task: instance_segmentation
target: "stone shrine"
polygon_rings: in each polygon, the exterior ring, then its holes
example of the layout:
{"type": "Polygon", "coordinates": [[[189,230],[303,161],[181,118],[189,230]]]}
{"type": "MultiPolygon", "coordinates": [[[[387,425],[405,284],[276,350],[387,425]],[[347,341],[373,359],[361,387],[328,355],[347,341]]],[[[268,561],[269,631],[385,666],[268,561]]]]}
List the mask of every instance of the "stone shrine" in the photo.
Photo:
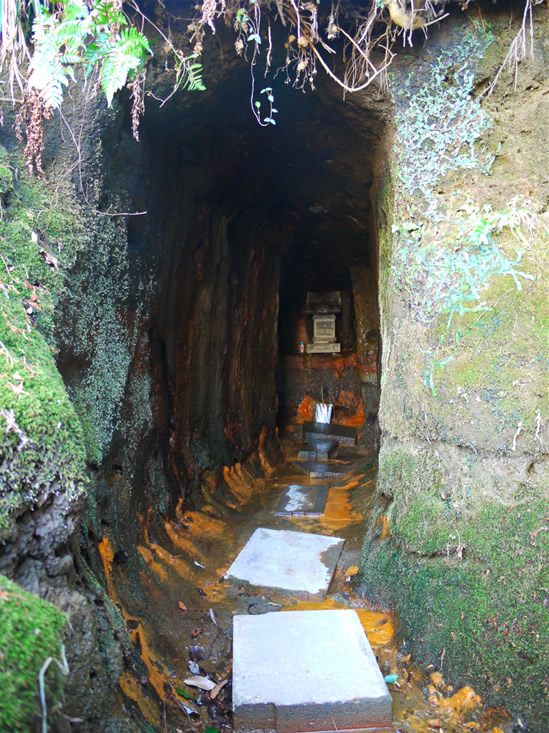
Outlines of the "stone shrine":
{"type": "Polygon", "coordinates": [[[307,353],[339,353],[341,350],[341,344],[336,341],[336,314],[341,311],[341,294],[338,290],[333,292],[315,293],[311,292],[307,293],[306,312],[312,315],[313,321],[313,343],[307,344],[307,353]]]}

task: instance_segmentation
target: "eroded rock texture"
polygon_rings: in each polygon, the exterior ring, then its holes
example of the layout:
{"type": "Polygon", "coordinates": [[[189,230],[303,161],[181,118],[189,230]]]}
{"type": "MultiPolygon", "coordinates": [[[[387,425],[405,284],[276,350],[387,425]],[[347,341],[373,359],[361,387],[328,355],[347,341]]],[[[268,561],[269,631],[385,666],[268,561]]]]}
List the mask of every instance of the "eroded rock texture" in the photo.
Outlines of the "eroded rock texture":
{"type": "Polygon", "coordinates": [[[396,104],[396,152],[380,205],[380,279],[383,355],[380,418],[379,493],[392,537],[380,543],[374,524],[365,547],[363,569],[371,594],[391,599],[400,613],[403,631],[417,653],[436,664],[445,649],[445,669],[531,720],[532,730],[542,730],[548,713],[548,697],[541,666],[546,653],[546,570],[541,560],[548,552],[544,515],[547,498],[547,411],[544,358],[547,311],[544,295],[548,228],[547,136],[538,123],[547,117],[547,41],[542,31],[548,14],[541,7],[535,19],[535,59],[523,70],[516,93],[505,75],[491,97],[480,104],[478,92],[486,89],[518,28],[504,29],[501,17],[493,16],[493,34],[450,23],[424,50],[416,49],[406,67],[397,70],[393,88],[396,104]]]}

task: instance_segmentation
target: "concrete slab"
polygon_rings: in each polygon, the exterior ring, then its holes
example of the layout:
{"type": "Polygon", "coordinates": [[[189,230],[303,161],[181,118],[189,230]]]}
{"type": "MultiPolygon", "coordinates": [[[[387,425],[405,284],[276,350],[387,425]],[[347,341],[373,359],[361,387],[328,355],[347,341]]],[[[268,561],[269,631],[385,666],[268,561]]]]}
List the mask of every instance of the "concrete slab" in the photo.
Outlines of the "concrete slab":
{"type": "Polygon", "coordinates": [[[314,439],[320,439],[328,437],[336,440],[343,445],[356,445],[357,437],[357,431],[353,427],[329,423],[303,422],[303,436],[306,441],[310,441],[314,439]]]}
{"type": "Polygon", "coordinates": [[[322,597],[328,588],[344,543],[342,539],[315,534],[258,528],[229,568],[225,577],[243,581],[255,586],[311,595],[315,597],[322,597]]]}
{"type": "Polygon", "coordinates": [[[285,491],[279,503],[275,512],[276,516],[299,516],[303,515],[312,516],[318,516],[323,513],[326,502],[328,491],[328,485],[303,486],[294,484],[289,486],[285,491]]]}
{"type": "Polygon", "coordinates": [[[235,731],[276,731],[282,733],[333,731],[367,731],[391,728],[392,700],[365,633],[355,612],[350,609],[267,613],[260,616],[235,616],[233,620],[233,725],[235,731]]]}
{"type": "Polygon", "coordinates": [[[326,439],[322,440],[312,440],[300,447],[298,454],[298,459],[308,461],[318,461],[329,460],[335,453],[338,447],[338,442],[335,440],[326,439]]]}
{"type": "Polygon", "coordinates": [[[298,461],[294,464],[299,468],[307,473],[310,478],[337,478],[345,474],[346,470],[344,467],[336,464],[330,464],[311,461],[298,461]]]}

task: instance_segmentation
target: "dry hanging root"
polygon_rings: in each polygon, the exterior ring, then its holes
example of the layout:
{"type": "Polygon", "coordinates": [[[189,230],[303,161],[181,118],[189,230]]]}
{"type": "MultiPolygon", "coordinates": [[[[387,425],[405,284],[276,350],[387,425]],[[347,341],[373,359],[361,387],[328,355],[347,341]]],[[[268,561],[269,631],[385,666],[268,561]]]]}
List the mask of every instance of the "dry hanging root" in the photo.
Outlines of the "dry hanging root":
{"type": "Polygon", "coordinates": [[[24,156],[31,176],[35,169],[45,181],[46,177],[42,167],[42,156],[44,149],[44,121],[53,119],[53,108],[45,104],[38,90],[34,88],[28,88],[23,102],[16,118],[15,126],[17,139],[22,143],[22,128],[24,127],[26,142],[24,156]]]}
{"type": "Polygon", "coordinates": [[[145,111],[144,100],[144,87],[146,75],[146,70],[144,69],[137,74],[135,80],[127,87],[131,89],[132,109],[131,107],[132,130],[134,139],[139,142],[139,130],[140,120],[145,111]]]}

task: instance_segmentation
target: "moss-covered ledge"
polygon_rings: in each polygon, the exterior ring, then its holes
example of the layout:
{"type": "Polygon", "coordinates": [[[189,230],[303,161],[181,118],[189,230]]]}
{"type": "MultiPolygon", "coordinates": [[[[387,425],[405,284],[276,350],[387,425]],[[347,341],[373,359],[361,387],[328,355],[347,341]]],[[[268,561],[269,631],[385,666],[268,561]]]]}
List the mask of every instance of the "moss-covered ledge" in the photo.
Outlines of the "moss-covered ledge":
{"type": "MultiPolygon", "coordinates": [[[[0,688],[2,692],[2,700],[0,708],[0,729],[7,731],[32,731],[40,729],[43,713],[40,699],[39,672],[48,659],[61,661],[62,635],[66,617],[50,603],[26,592],[17,585],[0,574],[0,688]]],[[[44,687],[47,715],[50,723],[60,711],[65,676],[56,663],[50,663],[44,675],[44,687]]]]}
{"type": "MultiPolygon", "coordinates": [[[[66,684],[65,713],[83,720],[86,730],[109,729],[104,719],[113,703],[115,685],[121,673],[127,641],[120,617],[78,559],[77,531],[87,502],[93,508],[93,470],[108,449],[126,379],[128,348],[119,308],[127,292],[123,274],[126,268],[126,226],[110,217],[97,215],[98,202],[82,196],[71,180],[75,151],[57,150],[56,164],[47,168],[49,183],[30,176],[6,124],[0,136],[0,205],[0,572],[32,593],[27,604],[42,608],[39,596],[53,603],[67,620],[64,635],[70,671],[66,684]],[[112,346],[103,359],[101,350],[112,341],[112,346]]],[[[82,150],[82,166],[92,157],[96,179],[101,155],[100,142],[90,133],[89,146],[82,150]]],[[[9,718],[12,700],[3,695],[0,701],[0,729],[9,718]]],[[[36,730],[38,725],[22,722],[5,730],[36,730]]],[[[85,120],[91,125],[95,118],[89,113],[85,120]]],[[[49,655],[59,658],[59,647],[49,655]]]]}

